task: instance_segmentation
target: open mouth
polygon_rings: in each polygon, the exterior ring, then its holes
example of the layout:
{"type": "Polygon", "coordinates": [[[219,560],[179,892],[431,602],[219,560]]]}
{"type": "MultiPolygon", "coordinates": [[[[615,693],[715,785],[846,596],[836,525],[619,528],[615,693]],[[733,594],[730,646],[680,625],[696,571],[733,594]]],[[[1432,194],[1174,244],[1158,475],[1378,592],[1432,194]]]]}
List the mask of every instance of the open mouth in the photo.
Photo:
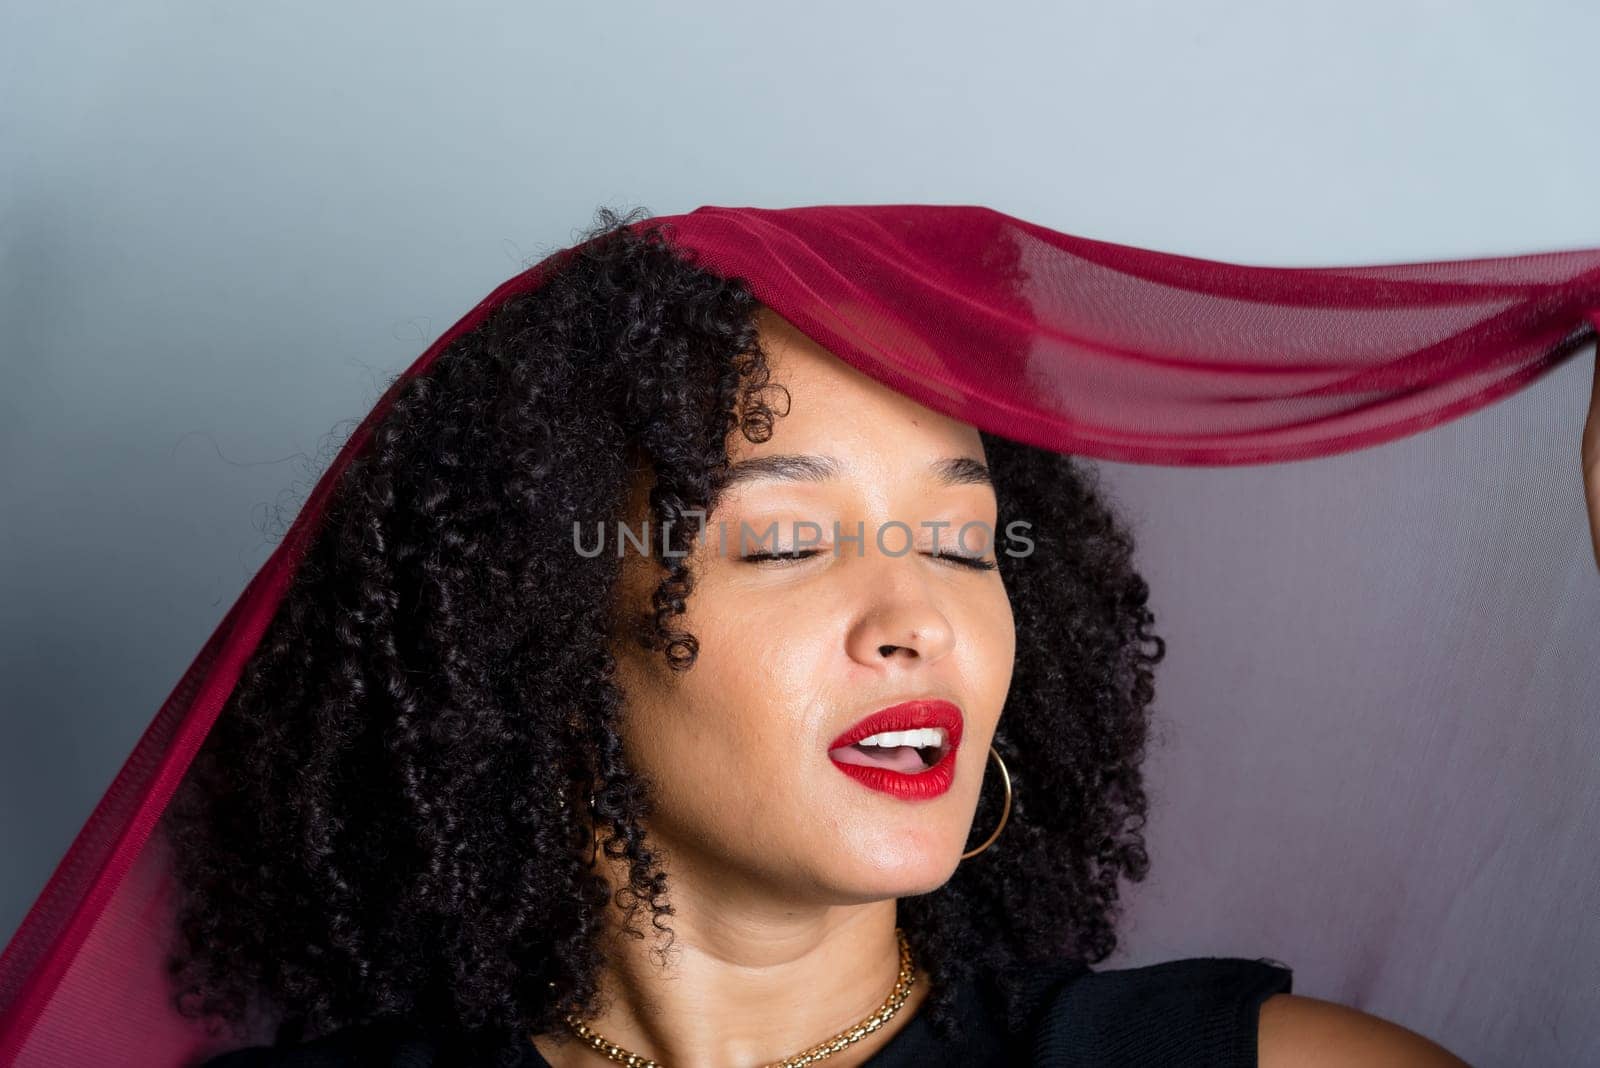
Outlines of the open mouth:
{"type": "Polygon", "coordinates": [[[918,774],[937,764],[949,749],[948,735],[943,728],[919,728],[905,731],[887,731],[869,736],[849,745],[830,750],[828,756],[838,763],[854,766],[880,768],[907,774],[918,774]]]}

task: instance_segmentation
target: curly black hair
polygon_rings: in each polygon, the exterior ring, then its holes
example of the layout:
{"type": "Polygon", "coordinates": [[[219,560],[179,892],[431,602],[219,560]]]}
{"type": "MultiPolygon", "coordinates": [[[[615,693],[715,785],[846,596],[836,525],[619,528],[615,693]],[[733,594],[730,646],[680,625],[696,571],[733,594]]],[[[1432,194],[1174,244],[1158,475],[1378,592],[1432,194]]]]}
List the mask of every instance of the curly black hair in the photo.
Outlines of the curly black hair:
{"type": "MultiPolygon", "coordinates": [[[[479,1051],[483,1063],[507,1063],[532,1033],[559,1033],[564,1016],[595,1009],[604,911],[647,912],[654,927],[670,932],[668,886],[644,829],[651,799],[622,750],[611,606],[623,561],[571,552],[573,522],[621,517],[637,456],[652,464],[651,527],[709,503],[733,432],[765,441],[775,417],[750,287],[702,268],[661,223],[605,210],[540,288],[509,300],[447,346],[427,372],[407,381],[343,476],[282,602],[163,820],[183,896],[170,971],[179,1012],[237,1024],[253,1004],[272,1008],[281,1045],[393,1014],[479,1051]],[[590,798],[606,855],[625,861],[630,881],[614,895],[589,862],[594,840],[581,816],[590,798]]],[[[1009,980],[1040,959],[1101,961],[1115,949],[1119,880],[1146,877],[1143,779],[1154,666],[1163,656],[1127,526],[1081,461],[984,433],[982,438],[999,496],[999,530],[1015,517],[1031,523],[1029,556],[998,555],[1018,631],[1013,681],[994,741],[1013,778],[1014,806],[1001,838],[933,892],[899,900],[899,920],[933,985],[923,1009],[940,1037],[952,1036],[951,983],[984,970],[998,980],[1009,1013],[1017,1012],[1009,980]]],[[[693,669],[697,642],[672,626],[693,586],[684,557],[664,554],[648,620],[635,634],[679,670],[693,669]]],[[[999,822],[1002,792],[988,776],[974,825],[974,843],[999,822]]]]}

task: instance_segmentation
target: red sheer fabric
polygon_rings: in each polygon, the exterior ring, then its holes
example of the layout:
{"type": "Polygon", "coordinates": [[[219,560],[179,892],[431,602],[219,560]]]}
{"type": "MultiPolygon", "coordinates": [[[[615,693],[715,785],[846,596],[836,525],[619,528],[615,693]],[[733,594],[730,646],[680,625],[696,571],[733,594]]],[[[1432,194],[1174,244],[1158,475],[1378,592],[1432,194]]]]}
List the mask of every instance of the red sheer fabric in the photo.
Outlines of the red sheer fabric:
{"type": "MultiPolygon", "coordinates": [[[[1325,268],[1275,268],[1229,264],[1080,238],[976,206],[883,205],[767,209],[707,207],[666,219],[669,238],[719,274],[743,277],[763,302],[848,363],[922,403],[987,431],[1053,450],[1107,460],[1170,465],[1231,465],[1305,459],[1373,446],[1464,416],[1532,382],[1593,339],[1600,324],[1600,248],[1468,260],[1325,268]]],[[[156,824],[271,619],[338,479],[408,377],[425,373],[438,352],[509,296],[540,285],[555,256],[503,283],[430,346],[379,400],[317,484],[288,533],[232,606],[149,726],[0,958],[0,1063],[46,1066],[127,1063],[179,1066],[240,1043],[208,1034],[170,1008],[163,966],[171,924],[171,881],[156,824]]]]}

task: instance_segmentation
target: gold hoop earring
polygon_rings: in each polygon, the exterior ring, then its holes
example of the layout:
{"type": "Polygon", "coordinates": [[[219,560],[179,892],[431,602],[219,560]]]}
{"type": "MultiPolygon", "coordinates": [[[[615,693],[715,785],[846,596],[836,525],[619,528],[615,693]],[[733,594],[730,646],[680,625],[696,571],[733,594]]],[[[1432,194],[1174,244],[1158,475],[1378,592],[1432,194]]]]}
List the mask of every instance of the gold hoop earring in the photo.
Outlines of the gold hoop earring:
{"type": "Polygon", "coordinates": [[[1002,816],[999,824],[984,842],[976,848],[962,854],[961,860],[965,860],[982,852],[990,846],[998,836],[1008,820],[1012,805],[1012,786],[1008,771],[996,749],[991,745],[989,751],[1000,771],[1005,792],[1002,816]]]}

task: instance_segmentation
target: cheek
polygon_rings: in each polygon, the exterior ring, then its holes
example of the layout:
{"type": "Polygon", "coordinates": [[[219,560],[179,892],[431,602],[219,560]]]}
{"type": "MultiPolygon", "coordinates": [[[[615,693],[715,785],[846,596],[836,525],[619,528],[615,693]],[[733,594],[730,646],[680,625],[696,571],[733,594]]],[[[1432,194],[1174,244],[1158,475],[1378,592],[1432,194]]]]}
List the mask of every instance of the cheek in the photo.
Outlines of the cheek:
{"type": "Polygon", "coordinates": [[[741,617],[731,614],[723,618],[739,620],[736,626],[705,628],[706,640],[702,642],[702,663],[694,671],[701,676],[690,683],[694,705],[705,713],[704,733],[740,751],[744,765],[763,775],[779,773],[792,762],[806,730],[808,701],[827,665],[826,642],[820,634],[809,633],[790,616],[771,618],[747,613],[741,617]]]}
{"type": "Polygon", "coordinates": [[[1009,596],[997,581],[990,590],[961,601],[961,615],[956,625],[970,663],[976,690],[990,696],[1003,696],[1008,689],[1013,672],[1016,646],[1015,622],[1009,596]]]}
{"type": "Polygon", "coordinates": [[[782,797],[787,783],[800,781],[799,748],[804,743],[806,698],[822,672],[823,641],[796,626],[793,615],[769,619],[745,606],[742,611],[704,612],[680,625],[700,639],[698,658],[691,670],[669,678],[666,666],[630,671],[624,685],[629,696],[624,733],[629,762],[654,782],[659,806],[701,823],[751,816],[752,799],[782,797]]]}

